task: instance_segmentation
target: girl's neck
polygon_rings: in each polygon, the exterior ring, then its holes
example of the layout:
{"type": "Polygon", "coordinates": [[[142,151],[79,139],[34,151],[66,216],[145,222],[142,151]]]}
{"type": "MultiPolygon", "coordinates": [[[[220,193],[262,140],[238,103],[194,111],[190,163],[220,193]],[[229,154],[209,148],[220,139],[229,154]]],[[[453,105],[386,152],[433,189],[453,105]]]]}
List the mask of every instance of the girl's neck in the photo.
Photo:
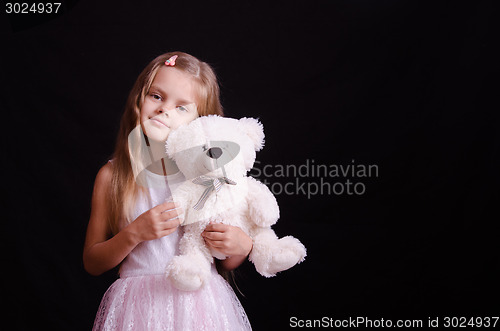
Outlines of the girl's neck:
{"type": "Polygon", "coordinates": [[[160,142],[149,139],[149,147],[151,154],[153,160],[157,160],[147,167],[148,170],[156,174],[165,175],[163,176],[170,175],[177,173],[179,170],[174,161],[167,156],[165,146],[165,142],[160,142]]]}

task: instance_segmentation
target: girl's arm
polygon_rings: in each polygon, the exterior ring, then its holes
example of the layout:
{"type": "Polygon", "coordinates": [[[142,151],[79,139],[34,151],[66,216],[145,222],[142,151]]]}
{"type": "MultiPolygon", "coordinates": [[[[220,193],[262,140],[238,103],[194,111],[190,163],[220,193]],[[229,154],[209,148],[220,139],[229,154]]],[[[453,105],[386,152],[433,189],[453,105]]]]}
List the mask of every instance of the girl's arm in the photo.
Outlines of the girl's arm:
{"type": "Polygon", "coordinates": [[[114,236],[111,236],[111,231],[107,219],[107,209],[110,205],[109,200],[109,191],[111,182],[112,170],[112,164],[110,162],[101,168],[96,178],[92,200],[92,208],[84,247],[83,260],[86,271],[93,275],[99,275],[115,267],[122,262],[127,255],[142,241],[159,238],[174,232],[179,224],[178,219],[174,219],[180,212],[172,202],[166,202],[153,208],[139,216],[135,221],[131,223],[114,236]]]}
{"type": "Polygon", "coordinates": [[[253,245],[252,239],[246,234],[239,227],[216,223],[209,223],[202,234],[206,243],[218,251],[228,256],[226,259],[221,261],[221,264],[224,269],[229,271],[235,269],[243,263],[251,252],[253,245]]]}
{"type": "Polygon", "coordinates": [[[88,226],[83,255],[84,266],[87,272],[93,275],[99,275],[117,266],[130,252],[138,244],[131,232],[123,230],[110,239],[111,233],[109,225],[106,220],[107,214],[107,209],[110,205],[109,200],[109,190],[111,182],[112,170],[112,165],[109,163],[101,168],[96,178],[92,198],[91,214],[88,226]]]}

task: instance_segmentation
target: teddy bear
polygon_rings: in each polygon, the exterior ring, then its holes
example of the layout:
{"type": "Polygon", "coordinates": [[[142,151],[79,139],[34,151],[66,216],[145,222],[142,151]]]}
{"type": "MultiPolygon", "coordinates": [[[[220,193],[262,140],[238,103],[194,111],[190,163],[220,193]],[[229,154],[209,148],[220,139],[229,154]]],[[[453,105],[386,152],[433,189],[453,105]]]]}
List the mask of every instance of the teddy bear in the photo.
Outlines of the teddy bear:
{"type": "Polygon", "coordinates": [[[226,259],[224,255],[207,247],[201,234],[210,222],[218,222],[240,227],[254,242],[249,258],[259,273],[266,277],[270,277],[303,261],[306,255],[306,249],[298,239],[288,235],[279,239],[271,227],[279,219],[279,209],[276,199],[267,186],[247,174],[253,166],[257,152],[263,148],[264,142],[263,126],[258,120],[251,118],[234,119],[215,115],[201,117],[171,132],[166,142],[166,154],[172,159],[185,177],[185,181],[172,192],[173,200],[182,206],[184,211],[182,218],[183,232],[179,245],[179,254],[172,259],[167,267],[166,274],[176,288],[187,291],[199,289],[210,275],[210,271],[213,258],[226,259]]]}

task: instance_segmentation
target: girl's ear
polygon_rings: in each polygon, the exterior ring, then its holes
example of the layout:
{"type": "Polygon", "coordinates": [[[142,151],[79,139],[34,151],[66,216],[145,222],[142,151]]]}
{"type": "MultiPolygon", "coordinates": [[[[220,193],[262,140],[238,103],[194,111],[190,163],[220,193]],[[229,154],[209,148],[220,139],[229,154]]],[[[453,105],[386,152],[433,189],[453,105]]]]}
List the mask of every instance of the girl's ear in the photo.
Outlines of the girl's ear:
{"type": "Polygon", "coordinates": [[[264,140],[265,134],[264,136],[263,126],[257,119],[251,118],[243,118],[239,120],[239,128],[250,138],[253,143],[255,151],[258,151],[262,149],[264,145],[264,140]]]}

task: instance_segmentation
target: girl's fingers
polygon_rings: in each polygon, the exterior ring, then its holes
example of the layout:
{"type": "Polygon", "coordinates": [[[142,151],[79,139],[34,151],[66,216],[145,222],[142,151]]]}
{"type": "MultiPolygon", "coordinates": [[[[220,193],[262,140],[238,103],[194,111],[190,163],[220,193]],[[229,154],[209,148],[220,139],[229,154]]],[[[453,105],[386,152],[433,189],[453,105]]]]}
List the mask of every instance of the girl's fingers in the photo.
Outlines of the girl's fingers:
{"type": "Polygon", "coordinates": [[[166,229],[162,231],[161,230],[160,237],[163,237],[171,234],[177,230],[177,227],[175,227],[173,228],[166,229]]]}
{"type": "Polygon", "coordinates": [[[170,201],[166,201],[162,203],[151,209],[158,213],[162,213],[166,212],[170,210],[173,210],[180,207],[179,205],[174,202],[170,201]]]}
{"type": "Polygon", "coordinates": [[[228,227],[228,225],[219,223],[211,223],[207,225],[204,231],[207,232],[223,232],[227,231],[228,227]]]}
{"type": "Polygon", "coordinates": [[[205,239],[205,242],[210,246],[214,248],[224,248],[226,245],[225,246],[224,241],[216,241],[208,239],[205,239]]]}
{"type": "Polygon", "coordinates": [[[178,218],[173,218],[175,219],[170,219],[164,222],[163,221],[164,229],[164,230],[166,229],[177,228],[180,224],[180,219],[178,218]]]}
{"type": "Polygon", "coordinates": [[[176,218],[182,215],[183,213],[183,209],[180,207],[177,208],[166,211],[165,211],[160,214],[160,219],[163,221],[168,221],[168,220],[176,218]]]}
{"type": "Polygon", "coordinates": [[[221,241],[226,239],[226,237],[224,233],[220,232],[208,232],[205,230],[206,231],[202,233],[202,236],[207,239],[213,241],[221,241]]]}

